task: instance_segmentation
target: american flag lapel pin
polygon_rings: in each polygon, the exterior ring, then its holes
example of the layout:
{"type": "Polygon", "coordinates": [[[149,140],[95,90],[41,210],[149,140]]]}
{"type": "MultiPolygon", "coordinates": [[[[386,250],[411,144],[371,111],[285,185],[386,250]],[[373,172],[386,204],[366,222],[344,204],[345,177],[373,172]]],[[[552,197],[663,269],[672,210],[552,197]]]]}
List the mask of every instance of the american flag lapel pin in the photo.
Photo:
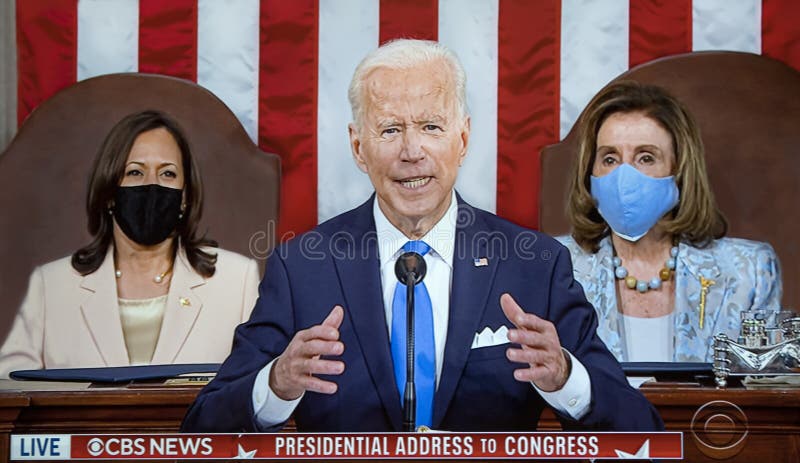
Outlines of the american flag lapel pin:
{"type": "Polygon", "coordinates": [[[484,257],[480,258],[477,258],[473,259],[473,263],[475,267],[481,267],[488,266],[488,258],[484,257]]]}

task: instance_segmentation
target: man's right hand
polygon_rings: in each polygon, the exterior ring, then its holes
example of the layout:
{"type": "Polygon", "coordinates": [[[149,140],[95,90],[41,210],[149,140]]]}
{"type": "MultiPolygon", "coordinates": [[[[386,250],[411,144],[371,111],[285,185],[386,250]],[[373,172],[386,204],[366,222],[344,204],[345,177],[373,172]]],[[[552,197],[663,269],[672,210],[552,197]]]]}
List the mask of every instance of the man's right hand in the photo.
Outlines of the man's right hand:
{"type": "Polygon", "coordinates": [[[339,341],[339,328],[343,319],[343,307],[336,305],[322,323],[296,333],[284,351],[276,360],[272,368],[269,381],[269,386],[276,395],[284,400],[294,400],[300,397],[306,390],[328,394],[336,393],[338,387],[336,383],[319,379],[315,374],[338,375],[344,371],[345,367],[343,361],[327,360],[321,359],[320,356],[337,356],[342,354],[344,350],[344,344],[339,341]]]}

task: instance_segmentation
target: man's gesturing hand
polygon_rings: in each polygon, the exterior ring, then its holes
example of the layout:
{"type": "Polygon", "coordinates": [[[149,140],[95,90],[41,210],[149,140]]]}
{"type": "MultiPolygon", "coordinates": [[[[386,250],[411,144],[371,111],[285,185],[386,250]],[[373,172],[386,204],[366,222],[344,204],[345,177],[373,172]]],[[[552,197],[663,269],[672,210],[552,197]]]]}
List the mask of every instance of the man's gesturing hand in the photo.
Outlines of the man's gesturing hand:
{"type": "Polygon", "coordinates": [[[337,391],[337,383],[326,381],[313,376],[317,374],[338,375],[344,371],[345,366],[342,361],[320,359],[320,355],[333,356],[342,355],[345,346],[339,340],[339,328],[343,319],[343,308],[337,304],[322,323],[296,333],[284,351],[277,359],[273,365],[270,376],[269,383],[271,389],[277,396],[284,400],[293,400],[298,398],[307,390],[321,393],[332,394],[337,391]]]}
{"type": "Polygon", "coordinates": [[[569,365],[560,344],[557,332],[553,324],[532,314],[525,312],[508,293],[501,295],[500,301],[502,309],[507,318],[515,325],[516,329],[509,330],[508,337],[511,342],[520,344],[521,348],[509,348],[506,355],[512,362],[527,363],[529,367],[515,370],[514,376],[518,381],[533,382],[541,391],[552,392],[561,389],[567,381],[569,372],[569,365]]]}

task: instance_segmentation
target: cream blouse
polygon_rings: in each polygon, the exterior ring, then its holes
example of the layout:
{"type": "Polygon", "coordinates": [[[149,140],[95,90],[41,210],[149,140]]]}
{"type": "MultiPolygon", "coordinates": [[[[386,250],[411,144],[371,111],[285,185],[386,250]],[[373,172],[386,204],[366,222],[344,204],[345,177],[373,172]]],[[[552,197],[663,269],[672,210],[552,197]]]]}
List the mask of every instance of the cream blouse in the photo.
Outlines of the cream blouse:
{"type": "Polygon", "coordinates": [[[145,365],[151,362],[159,336],[167,301],[167,294],[159,297],[144,299],[128,299],[118,298],[119,307],[123,333],[129,359],[131,365],[145,365]]]}

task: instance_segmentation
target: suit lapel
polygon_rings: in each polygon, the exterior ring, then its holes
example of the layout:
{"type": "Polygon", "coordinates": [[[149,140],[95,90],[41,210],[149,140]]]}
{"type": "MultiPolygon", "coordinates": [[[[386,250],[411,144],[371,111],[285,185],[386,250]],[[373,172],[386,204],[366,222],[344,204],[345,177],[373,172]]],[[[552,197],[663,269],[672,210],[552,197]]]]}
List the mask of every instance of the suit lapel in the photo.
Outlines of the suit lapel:
{"type": "Polygon", "coordinates": [[[395,430],[400,431],[402,419],[400,397],[395,382],[382,294],[377,238],[369,234],[375,235],[374,218],[372,214],[374,196],[355,211],[356,215],[348,231],[356,246],[355,258],[334,259],[345,300],[345,318],[350,320],[367,364],[368,370],[385,409],[395,430]]]}
{"type": "Polygon", "coordinates": [[[205,279],[194,271],[190,265],[183,249],[179,247],[173,268],[173,274],[170,284],[163,321],[151,364],[167,364],[174,363],[194,324],[203,307],[203,302],[196,289],[205,284],[205,279]]]}
{"type": "Polygon", "coordinates": [[[487,302],[497,268],[500,253],[488,250],[487,243],[491,240],[476,238],[476,232],[488,230],[483,221],[468,204],[464,203],[459,196],[459,217],[475,217],[474,221],[466,226],[457,226],[455,244],[452,292],[450,302],[448,328],[441,376],[434,400],[433,427],[439,426],[451,401],[469,355],[474,335],[478,330],[487,302]],[[475,265],[475,259],[488,258],[488,265],[475,265]]]}
{"type": "MultiPolygon", "coordinates": [[[[595,308],[598,313],[598,335],[605,340],[616,340],[617,342],[607,342],[607,346],[617,359],[629,359],[626,344],[626,335],[622,315],[618,308],[618,304],[613,262],[613,249],[610,235],[601,240],[598,252],[591,255],[591,269],[584,277],[584,281],[596,281],[600,304],[595,308]]],[[[590,301],[593,300],[587,295],[590,301]]]]}
{"type": "Polygon", "coordinates": [[[106,366],[120,366],[129,364],[129,358],[123,335],[119,312],[114,272],[113,247],[109,247],[102,265],[95,271],[83,278],[80,285],[85,291],[86,297],[81,304],[81,312],[94,342],[106,366]]]}

